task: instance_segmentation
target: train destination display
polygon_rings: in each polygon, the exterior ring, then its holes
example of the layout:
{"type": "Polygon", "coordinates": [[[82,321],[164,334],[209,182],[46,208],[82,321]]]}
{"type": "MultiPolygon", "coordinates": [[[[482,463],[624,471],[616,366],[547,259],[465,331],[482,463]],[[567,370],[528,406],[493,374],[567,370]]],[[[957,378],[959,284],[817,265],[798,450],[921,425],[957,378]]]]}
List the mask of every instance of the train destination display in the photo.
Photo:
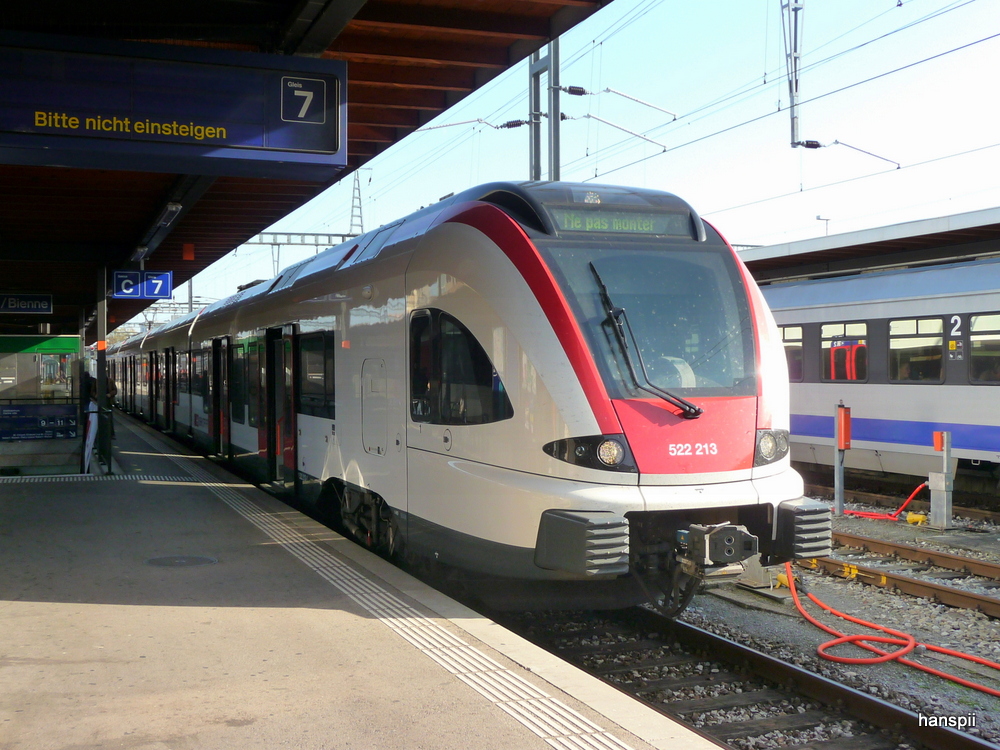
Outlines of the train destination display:
{"type": "Polygon", "coordinates": [[[347,164],[343,140],[346,123],[346,64],[340,61],[283,57],[124,42],[104,43],[100,49],[84,40],[65,41],[0,34],[0,162],[87,165],[100,154],[104,160],[118,158],[122,168],[178,171],[183,168],[194,173],[284,177],[323,178],[334,175],[347,164]],[[181,167],[176,159],[189,161],[181,167]]]}
{"type": "Polygon", "coordinates": [[[550,207],[549,211],[558,230],[563,231],[604,233],[685,236],[691,236],[690,220],[686,215],[675,213],[664,213],[560,208],[550,207]]]}

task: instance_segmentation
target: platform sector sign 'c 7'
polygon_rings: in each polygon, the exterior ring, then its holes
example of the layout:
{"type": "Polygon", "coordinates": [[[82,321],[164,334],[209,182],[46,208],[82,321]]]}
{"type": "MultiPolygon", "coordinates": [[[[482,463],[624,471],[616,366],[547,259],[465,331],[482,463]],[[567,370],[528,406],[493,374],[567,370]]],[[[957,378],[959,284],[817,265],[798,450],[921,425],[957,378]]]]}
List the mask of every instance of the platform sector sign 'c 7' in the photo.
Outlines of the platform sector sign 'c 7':
{"type": "Polygon", "coordinates": [[[226,175],[322,180],[331,178],[347,164],[343,137],[346,124],[346,64],[336,61],[281,57],[102,40],[61,40],[0,34],[0,163],[49,164],[226,175]]]}

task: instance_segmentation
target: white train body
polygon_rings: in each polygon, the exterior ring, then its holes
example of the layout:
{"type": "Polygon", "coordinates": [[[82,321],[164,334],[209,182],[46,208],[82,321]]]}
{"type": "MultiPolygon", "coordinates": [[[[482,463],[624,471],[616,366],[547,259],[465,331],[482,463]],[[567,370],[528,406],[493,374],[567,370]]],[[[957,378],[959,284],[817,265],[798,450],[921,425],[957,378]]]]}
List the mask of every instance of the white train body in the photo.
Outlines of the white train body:
{"type": "Polygon", "coordinates": [[[829,544],[822,531],[825,510],[802,500],[802,483],[787,459],[788,386],[782,349],[772,320],[755,285],[729,246],[684,203],[668,193],[538,182],[522,186],[498,184],[469,191],[316,256],[234,296],[122,346],[112,354],[118,372],[147,370],[146,384],[127,379],[126,407],[236,463],[260,482],[331,510],[362,542],[509,579],[570,582],[605,604],[635,598],[635,574],[664,575],[686,560],[688,573],[743,559],[759,549],[767,563],[813,553],[829,544]],[[727,540],[710,538],[716,524],[727,540]]]}
{"type": "Polygon", "coordinates": [[[926,476],[928,472],[942,471],[942,454],[934,449],[933,432],[946,431],[952,433],[952,472],[960,461],[967,466],[996,467],[1000,460],[1000,260],[995,259],[765,286],[762,290],[783,333],[792,373],[791,393],[792,460],[832,466],[834,458],[833,414],[839,402],[851,408],[851,447],[844,458],[847,467],[877,472],[926,476]],[[863,353],[864,366],[830,370],[830,349],[842,349],[846,361],[863,353]]]}

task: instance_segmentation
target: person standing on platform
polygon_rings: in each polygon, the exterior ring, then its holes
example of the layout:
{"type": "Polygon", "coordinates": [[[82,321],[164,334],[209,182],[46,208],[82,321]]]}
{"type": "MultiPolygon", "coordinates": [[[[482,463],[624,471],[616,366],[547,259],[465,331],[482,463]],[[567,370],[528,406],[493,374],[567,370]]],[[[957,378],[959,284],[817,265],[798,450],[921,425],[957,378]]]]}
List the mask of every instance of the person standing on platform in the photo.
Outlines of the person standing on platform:
{"type": "Polygon", "coordinates": [[[114,402],[114,400],[118,393],[117,387],[113,379],[107,374],[106,379],[107,389],[106,387],[108,405],[108,409],[107,413],[110,426],[110,435],[113,440],[116,437],[112,409],[114,402]]]}

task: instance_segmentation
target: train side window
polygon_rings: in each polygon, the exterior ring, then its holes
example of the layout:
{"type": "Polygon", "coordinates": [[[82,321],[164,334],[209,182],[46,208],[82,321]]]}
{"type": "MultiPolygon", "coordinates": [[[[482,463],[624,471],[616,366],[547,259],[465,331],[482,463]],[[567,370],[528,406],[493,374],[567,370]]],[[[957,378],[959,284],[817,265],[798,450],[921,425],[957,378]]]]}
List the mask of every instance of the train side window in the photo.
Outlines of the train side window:
{"type": "Polygon", "coordinates": [[[335,338],[333,334],[316,333],[301,337],[299,341],[299,409],[304,414],[331,419],[335,418],[334,366],[335,346],[335,338]]]}
{"type": "Polygon", "coordinates": [[[855,323],[845,323],[823,324],[821,330],[822,369],[821,373],[823,381],[866,381],[868,376],[867,324],[860,322],[855,323]]]}
{"type": "Polygon", "coordinates": [[[201,393],[203,400],[203,413],[210,413],[212,406],[212,385],[213,359],[212,350],[208,349],[201,352],[202,370],[202,376],[200,382],[201,393]]]}
{"type": "Polygon", "coordinates": [[[803,356],[802,327],[782,327],[781,331],[783,344],[787,362],[790,382],[803,382],[803,356]]]}
{"type": "Polygon", "coordinates": [[[411,318],[410,341],[411,419],[415,422],[434,422],[436,415],[432,405],[436,401],[439,379],[432,383],[432,376],[436,375],[437,368],[435,364],[436,357],[432,318],[429,311],[416,311],[411,318]]]}
{"type": "Polygon", "coordinates": [[[889,381],[895,383],[930,382],[940,383],[942,378],[944,320],[939,318],[915,319],[893,320],[889,322],[889,381]]]}
{"type": "Polygon", "coordinates": [[[484,424],[513,418],[513,408],[502,382],[484,349],[468,329],[452,316],[437,310],[415,313],[411,321],[411,416],[414,421],[453,425],[484,424]]]}
{"type": "Polygon", "coordinates": [[[982,315],[974,315],[970,317],[970,344],[971,348],[970,365],[970,378],[973,383],[990,384],[1000,383],[1000,313],[982,315]]]}
{"type": "Polygon", "coordinates": [[[246,366],[245,345],[237,344],[232,349],[232,359],[230,367],[229,392],[231,407],[230,412],[232,421],[241,424],[245,424],[246,414],[246,366]]]}
{"type": "Polygon", "coordinates": [[[190,393],[189,378],[189,355],[186,351],[177,354],[177,377],[178,391],[181,393],[190,393]]]}
{"type": "Polygon", "coordinates": [[[250,343],[248,347],[247,391],[248,399],[248,424],[252,427],[258,427],[261,368],[258,343],[250,343]]]}

